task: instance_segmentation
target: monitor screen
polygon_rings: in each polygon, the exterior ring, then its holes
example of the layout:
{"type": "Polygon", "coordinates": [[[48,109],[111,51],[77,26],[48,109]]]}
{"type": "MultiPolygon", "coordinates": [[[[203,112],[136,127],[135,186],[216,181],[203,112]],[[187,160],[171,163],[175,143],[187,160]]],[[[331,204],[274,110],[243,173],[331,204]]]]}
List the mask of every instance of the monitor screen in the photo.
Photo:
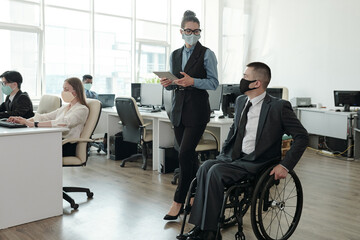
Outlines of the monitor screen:
{"type": "Polygon", "coordinates": [[[207,91],[209,95],[209,99],[210,107],[211,111],[220,110],[221,101],[222,99],[222,85],[219,85],[217,89],[215,90],[207,90],[207,91]]]}
{"type": "Polygon", "coordinates": [[[136,102],[140,103],[140,95],[141,83],[131,83],[131,96],[134,98],[136,102]]]}
{"type": "Polygon", "coordinates": [[[334,90],[334,96],[335,106],[340,107],[344,107],[344,111],[350,111],[350,108],[351,106],[358,107],[360,106],[360,91],[346,91],[334,90]]]}
{"type": "Polygon", "coordinates": [[[162,106],[163,101],[162,100],[162,90],[163,88],[161,84],[143,83],[141,84],[140,97],[140,102],[142,106],[162,106]]]}
{"type": "Polygon", "coordinates": [[[236,98],[241,95],[242,95],[240,92],[240,85],[238,84],[223,84],[222,91],[223,91],[222,102],[222,111],[224,116],[227,116],[232,117],[234,112],[234,107],[236,98]]]}
{"type": "Polygon", "coordinates": [[[114,106],[115,98],[115,94],[98,94],[98,99],[102,104],[102,108],[108,107],[112,107],[114,106]]]}
{"type": "Polygon", "coordinates": [[[267,88],[266,92],[270,95],[277,98],[282,99],[283,97],[283,89],[281,88],[267,88]]]}

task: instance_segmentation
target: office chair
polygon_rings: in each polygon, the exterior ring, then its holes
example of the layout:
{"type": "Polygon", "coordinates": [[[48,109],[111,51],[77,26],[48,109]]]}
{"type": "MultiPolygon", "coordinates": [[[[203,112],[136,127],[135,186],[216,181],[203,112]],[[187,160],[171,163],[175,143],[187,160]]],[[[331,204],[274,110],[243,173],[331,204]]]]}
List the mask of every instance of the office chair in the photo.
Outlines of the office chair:
{"type": "Polygon", "coordinates": [[[143,160],[142,169],[146,171],[147,165],[147,145],[152,142],[152,130],[145,127],[152,123],[144,123],[143,119],[139,112],[137,105],[133,97],[118,97],[115,101],[116,108],[120,119],[119,123],[122,127],[122,133],[123,141],[133,143],[140,144],[142,149],[142,154],[135,154],[129,157],[122,160],[121,167],[124,167],[126,162],[131,161],[141,156],[143,160]]]}
{"type": "MultiPolygon", "coordinates": [[[[195,150],[198,154],[198,158],[200,161],[204,161],[209,158],[206,157],[207,153],[214,151],[216,156],[219,151],[219,141],[215,134],[209,130],[205,130],[205,131],[198,144],[195,150]]],[[[165,109],[167,113],[168,117],[170,117],[170,113],[172,108],[172,102],[173,90],[169,91],[165,89],[163,89],[163,100],[165,109]]],[[[172,184],[176,184],[180,173],[180,169],[176,168],[174,172],[174,174],[173,178],[171,182],[172,184]]],[[[175,144],[174,148],[178,150],[178,147],[175,139],[175,144]]]]}
{"type": "Polygon", "coordinates": [[[61,98],[57,96],[53,95],[43,95],[41,98],[36,112],[40,114],[47,113],[51,112],[61,107],[62,103],[61,98]]]}
{"type": "MultiPolygon", "coordinates": [[[[72,139],[64,139],[63,144],[69,143],[69,142],[73,143],[77,143],[76,152],[76,156],[63,157],[63,167],[75,167],[86,166],[88,158],[88,143],[94,141],[91,137],[100,117],[101,111],[101,104],[99,100],[93,99],[86,99],[87,104],[89,107],[89,114],[85,124],[84,128],[81,133],[80,138],[72,139]]],[[[79,205],[75,203],[75,202],[66,192],[86,192],[88,198],[92,198],[93,194],[89,188],[73,187],[63,187],[63,199],[70,203],[72,208],[77,209],[79,205]]]]}

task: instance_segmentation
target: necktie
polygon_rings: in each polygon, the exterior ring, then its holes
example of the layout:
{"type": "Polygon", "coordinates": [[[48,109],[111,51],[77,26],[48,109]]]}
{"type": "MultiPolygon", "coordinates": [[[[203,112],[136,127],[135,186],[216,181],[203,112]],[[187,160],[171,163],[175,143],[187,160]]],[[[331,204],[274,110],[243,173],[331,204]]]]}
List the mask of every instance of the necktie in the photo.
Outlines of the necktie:
{"type": "Polygon", "coordinates": [[[252,103],[249,101],[241,117],[238,129],[237,128],[237,133],[235,141],[233,146],[232,159],[233,160],[237,159],[241,157],[242,147],[242,143],[245,133],[245,129],[247,121],[247,116],[250,106],[251,108],[252,103]]]}

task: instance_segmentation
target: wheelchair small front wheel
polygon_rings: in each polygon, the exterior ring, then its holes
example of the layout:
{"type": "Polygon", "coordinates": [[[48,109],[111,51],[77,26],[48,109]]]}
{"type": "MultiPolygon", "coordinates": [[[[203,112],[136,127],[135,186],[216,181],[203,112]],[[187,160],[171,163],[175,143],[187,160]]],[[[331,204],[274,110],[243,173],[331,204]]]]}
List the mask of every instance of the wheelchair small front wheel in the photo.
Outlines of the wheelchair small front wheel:
{"type": "Polygon", "coordinates": [[[251,221],[254,232],[258,239],[269,240],[286,240],[293,234],[300,220],[303,203],[303,196],[302,187],[299,179],[294,171],[290,171],[288,175],[285,179],[275,180],[273,176],[269,176],[267,171],[267,176],[261,178],[258,183],[255,189],[252,201],[251,217],[251,221]]]}

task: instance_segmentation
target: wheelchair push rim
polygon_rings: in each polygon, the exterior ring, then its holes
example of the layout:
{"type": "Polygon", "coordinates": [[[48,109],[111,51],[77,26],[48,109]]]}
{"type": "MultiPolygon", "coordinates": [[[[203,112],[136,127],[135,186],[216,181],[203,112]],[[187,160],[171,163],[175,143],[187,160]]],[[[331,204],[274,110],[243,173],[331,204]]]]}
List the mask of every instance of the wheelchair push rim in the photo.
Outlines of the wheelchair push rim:
{"type": "Polygon", "coordinates": [[[286,179],[274,180],[274,176],[269,176],[269,171],[259,180],[254,192],[251,213],[251,221],[254,232],[258,239],[273,240],[284,240],[289,238],[295,230],[300,220],[303,202],[303,196],[302,187],[299,179],[294,171],[290,171],[286,179]]]}

